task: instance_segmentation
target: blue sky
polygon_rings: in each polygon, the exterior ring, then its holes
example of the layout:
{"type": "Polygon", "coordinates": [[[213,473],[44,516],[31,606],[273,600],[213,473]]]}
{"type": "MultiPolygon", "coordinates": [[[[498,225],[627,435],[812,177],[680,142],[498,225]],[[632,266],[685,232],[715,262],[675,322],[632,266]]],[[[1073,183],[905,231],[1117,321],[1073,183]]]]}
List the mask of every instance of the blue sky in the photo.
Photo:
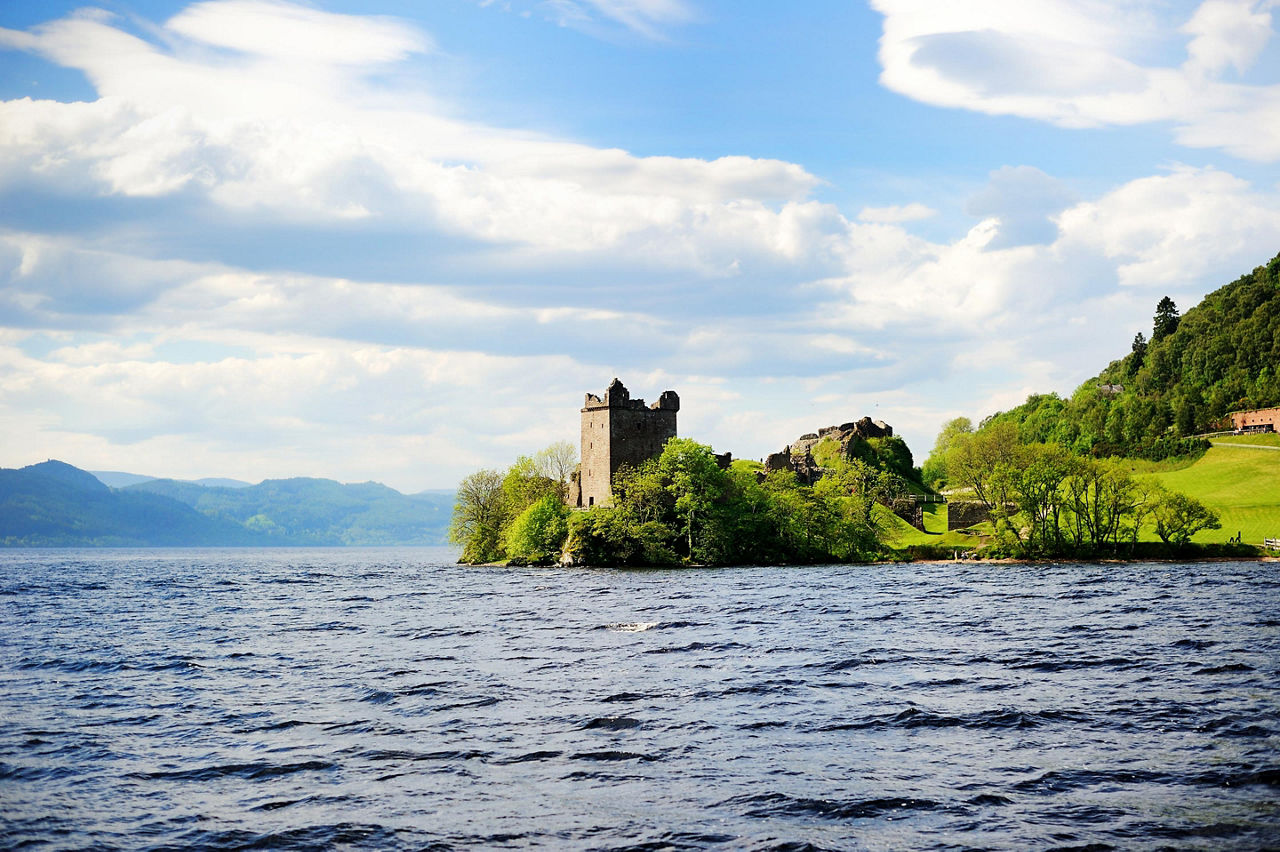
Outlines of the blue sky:
{"type": "Polygon", "coordinates": [[[869,414],[894,424],[922,462],[942,421],[961,414],[978,418],[1041,390],[1067,393],[1126,349],[1166,293],[1184,307],[1280,252],[1280,52],[1272,0],[939,2],[902,0],[789,4],[695,0],[442,0],[435,2],[207,2],[9,3],[0,8],[0,417],[7,467],[55,457],[83,467],[182,477],[311,475],[384,482],[406,491],[449,486],[466,473],[577,435],[577,406],[617,374],[641,397],[680,391],[682,434],[755,458],[810,430],[869,414]]]}

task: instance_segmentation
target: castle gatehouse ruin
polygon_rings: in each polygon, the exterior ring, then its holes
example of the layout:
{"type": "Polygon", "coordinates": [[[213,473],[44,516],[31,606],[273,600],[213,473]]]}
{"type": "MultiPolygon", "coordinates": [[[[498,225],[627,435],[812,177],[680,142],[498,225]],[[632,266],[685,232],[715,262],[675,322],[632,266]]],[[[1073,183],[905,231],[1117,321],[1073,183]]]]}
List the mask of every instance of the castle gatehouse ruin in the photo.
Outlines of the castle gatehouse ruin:
{"type": "Polygon", "coordinates": [[[568,503],[583,508],[610,503],[612,478],[623,465],[636,466],[660,455],[666,441],[677,436],[677,415],[680,405],[679,396],[672,390],[664,391],[656,402],[646,407],[643,399],[630,399],[629,390],[615,377],[602,397],[587,392],[581,414],[581,466],[571,482],[568,503]]]}

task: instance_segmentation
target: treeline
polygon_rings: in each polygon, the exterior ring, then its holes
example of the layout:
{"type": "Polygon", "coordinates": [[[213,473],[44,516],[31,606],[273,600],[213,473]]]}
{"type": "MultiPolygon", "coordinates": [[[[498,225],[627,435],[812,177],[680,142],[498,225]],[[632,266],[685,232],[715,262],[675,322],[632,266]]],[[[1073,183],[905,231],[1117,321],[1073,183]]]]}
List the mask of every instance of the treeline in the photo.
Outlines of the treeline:
{"type": "Polygon", "coordinates": [[[451,535],[463,549],[461,562],[484,563],[508,560],[514,563],[549,564],[566,556],[575,563],[603,566],[636,565],[672,565],[783,564],[872,560],[884,551],[884,535],[875,504],[888,501],[904,487],[900,477],[858,459],[830,458],[823,477],[812,486],[800,482],[792,471],[762,472],[756,463],[739,461],[722,470],[710,447],[688,439],[670,439],[659,457],[636,467],[624,467],[614,478],[612,504],[573,512],[564,503],[568,478],[558,476],[546,464],[551,448],[533,457],[522,457],[504,474],[489,469],[468,476],[459,487],[451,535]]]}
{"type": "Polygon", "coordinates": [[[934,451],[951,485],[967,490],[986,507],[997,539],[983,554],[1031,558],[1066,556],[1086,557],[1135,555],[1143,528],[1152,528],[1167,547],[1184,548],[1198,531],[1221,527],[1216,513],[1191,497],[1167,490],[1154,480],[1134,478],[1119,460],[1085,458],[1055,443],[1024,443],[1016,423],[1004,420],[973,433],[954,420],[939,438],[941,449],[934,451]]]}
{"type": "MultiPolygon", "coordinates": [[[[1227,416],[1231,411],[1280,405],[1280,259],[1279,255],[1263,266],[1206,296],[1200,304],[1179,317],[1176,305],[1167,296],[1157,304],[1150,338],[1138,333],[1128,354],[1079,387],[1067,400],[1055,394],[1031,395],[1022,406],[988,417],[979,428],[1006,422],[1015,424],[1022,443],[1054,443],[1078,455],[1100,458],[1116,456],[1155,460],[1202,453],[1208,445],[1192,436],[1230,427],[1227,416]]],[[[938,463],[926,464],[923,471],[927,485],[942,485],[938,463]]]]}

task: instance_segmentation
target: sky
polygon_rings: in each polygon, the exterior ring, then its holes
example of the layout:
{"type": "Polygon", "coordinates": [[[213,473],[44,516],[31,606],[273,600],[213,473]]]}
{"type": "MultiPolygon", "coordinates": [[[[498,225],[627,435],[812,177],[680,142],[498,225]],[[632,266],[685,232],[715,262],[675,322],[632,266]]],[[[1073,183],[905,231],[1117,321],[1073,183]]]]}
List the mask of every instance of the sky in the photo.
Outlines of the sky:
{"type": "Polygon", "coordinates": [[[7,2],[0,16],[0,467],[59,459],[83,468],[182,478],[314,476],[385,483],[404,492],[451,487],[466,474],[577,436],[582,397],[621,377],[636,398],[680,393],[680,434],[755,459],[812,430],[868,416],[889,422],[923,462],[945,420],[983,417],[1041,391],[1068,394],[1149,331],[1156,301],[1169,294],[1182,309],[1280,253],[1280,0],[1040,0],[810,0],[411,0],[7,2]]]}

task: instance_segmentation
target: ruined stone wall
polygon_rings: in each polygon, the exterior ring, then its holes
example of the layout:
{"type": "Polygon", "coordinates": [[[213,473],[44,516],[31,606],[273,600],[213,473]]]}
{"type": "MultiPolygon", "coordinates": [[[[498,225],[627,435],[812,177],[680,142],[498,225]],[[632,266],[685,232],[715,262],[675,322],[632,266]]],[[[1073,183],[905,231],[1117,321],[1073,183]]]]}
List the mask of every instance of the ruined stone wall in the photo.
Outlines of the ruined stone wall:
{"type": "Polygon", "coordinates": [[[615,474],[622,465],[637,466],[647,460],[659,456],[667,440],[676,436],[676,410],[641,408],[637,409],[612,409],[610,413],[610,472],[615,474]]]}
{"type": "Polygon", "coordinates": [[[915,528],[921,531],[925,531],[923,504],[906,501],[901,501],[892,506],[892,510],[898,516],[915,528]]]}
{"type": "Polygon", "coordinates": [[[580,486],[578,506],[585,507],[607,503],[610,496],[610,475],[612,471],[610,451],[610,409],[605,407],[582,409],[581,424],[581,461],[579,482],[580,486]]]}
{"type": "Polygon", "coordinates": [[[989,520],[989,515],[986,505],[979,501],[948,501],[948,531],[967,528],[989,520]]]}

